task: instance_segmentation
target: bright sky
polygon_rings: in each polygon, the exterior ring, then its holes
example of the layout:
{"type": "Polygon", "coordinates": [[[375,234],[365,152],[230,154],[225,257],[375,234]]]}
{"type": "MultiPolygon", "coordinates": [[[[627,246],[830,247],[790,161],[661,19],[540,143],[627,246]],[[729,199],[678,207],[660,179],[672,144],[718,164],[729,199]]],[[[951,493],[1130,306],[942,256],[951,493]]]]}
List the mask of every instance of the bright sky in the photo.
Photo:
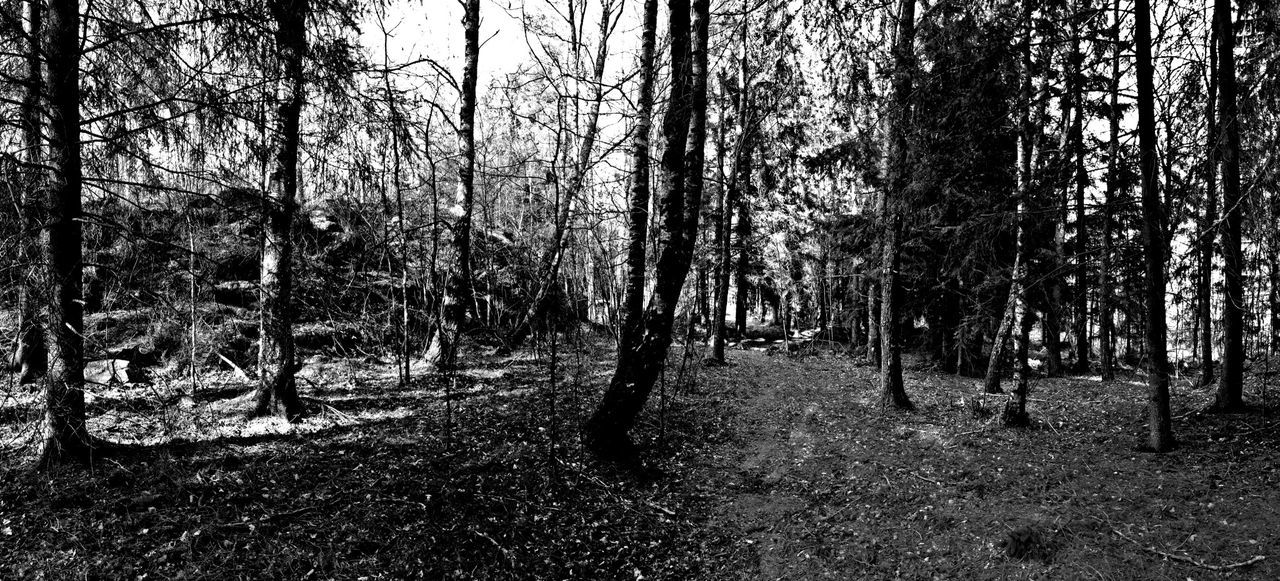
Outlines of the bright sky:
{"type": "MultiPolygon", "coordinates": [[[[387,44],[391,63],[411,61],[423,57],[430,58],[449,70],[456,77],[460,77],[462,66],[463,35],[462,30],[462,8],[458,0],[399,0],[391,3],[386,12],[385,24],[391,36],[387,44]]],[[[564,0],[481,0],[481,42],[479,82],[481,92],[493,81],[530,62],[529,49],[520,19],[522,9],[534,14],[546,14],[551,6],[559,9],[564,0]]],[[[634,3],[626,3],[627,16],[611,38],[610,62],[612,71],[625,59],[630,63],[634,29],[625,22],[636,20],[634,3]]],[[[361,27],[362,41],[376,59],[383,52],[383,35],[376,15],[370,14],[361,27]]],[[[599,17],[597,3],[591,2],[587,18],[588,41],[593,49],[599,17]]],[[[425,73],[429,68],[424,65],[420,70],[425,73]]]]}

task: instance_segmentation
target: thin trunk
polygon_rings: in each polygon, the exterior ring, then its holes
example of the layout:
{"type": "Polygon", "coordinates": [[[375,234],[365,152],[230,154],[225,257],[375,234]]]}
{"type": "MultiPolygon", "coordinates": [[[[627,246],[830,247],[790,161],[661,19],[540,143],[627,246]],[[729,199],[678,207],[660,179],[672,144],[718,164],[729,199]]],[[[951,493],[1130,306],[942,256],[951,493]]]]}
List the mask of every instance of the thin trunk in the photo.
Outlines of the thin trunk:
{"type": "Polygon", "coordinates": [[[867,327],[866,346],[866,358],[870,364],[879,367],[881,359],[881,347],[879,331],[880,305],[880,295],[877,277],[868,276],[866,287],[866,323],[867,327]]]}
{"type": "MultiPolygon", "coordinates": [[[[747,56],[747,44],[748,24],[745,14],[740,31],[742,53],[739,58],[739,91],[735,105],[735,116],[739,125],[738,139],[733,150],[731,173],[721,207],[720,221],[717,227],[717,236],[722,236],[717,247],[718,263],[716,307],[713,323],[716,329],[713,339],[710,360],[720,362],[725,360],[724,346],[727,327],[726,321],[729,281],[733,258],[734,241],[730,236],[732,218],[735,207],[740,207],[736,240],[738,255],[736,278],[738,285],[735,308],[736,331],[740,339],[745,334],[746,298],[745,288],[746,248],[746,239],[749,235],[749,222],[746,218],[745,204],[742,200],[743,189],[749,186],[752,167],[752,128],[747,119],[750,95],[749,87],[750,81],[747,56]]],[[[722,172],[721,185],[725,185],[722,172]]],[[[723,140],[723,126],[720,135],[723,140]]],[[[722,89],[725,82],[721,79],[722,89]]]]}
{"type": "Polygon", "coordinates": [[[1165,245],[1161,218],[1163,211],[1158,186],[1154,106],[1154,74],[1151,50],[1150,19],[1150,0],[1135,0],[1135,28],[1138,125],[1142,191],[1143,231],[1146,273],[1145,287],[1147,368],[1149,395],[1149,447],[1156,452],[1164,452],[1173,448],[1170,405],[1170,375],[1166,349],[1164,249],[1165,245]]]}
{"type": "Polygon", "coordinates": [[[1280,358],[1280,238],[1273,233],[1270,243],[1272,247],[1269,262],[1269,310],[1270,314],[1269,323],[1270,335],[1268,345],[1269,360],[1280,358]]]}
{"type": "Polygon", "coordinates": [[[1054,378],[1063,374],[1064,367],[1061,355],[1062,345],[1062,330],[1065,318],[1063,311],[1066,306],[1064,271],[1067,252],[1066,225],[1068,210],[1067,192],[1069,187],[1071,174],[1064,171],[1060,174],[1070,147],[1070,130],[1073,116],[1078,116],[1071,103],[1071,79],[1068,73],[1067,85],[1061,100],[1063,123],[1058,148],[1061,158],[1055,161],[1054,178],[1069,178],[1062,180],[1062,189],[1052,188],[1058,200],[1053,213],[1054,239],[1053,254],[1049,272],[1042,284],[1045,288],[1047,301],[1042,324],[1042,338],[1046,353],[1046,374],[1054,378]]]}
{"type": "Polygon", "coordinates": [[[1218,154],[1217,141],[1218,136],[1217,109],[1218,76],[1217,65],[1217,29],[1214,25],[1210,30],[1209,52],[1210,62],[1207,73],[1208,97],[1206,104],[1206,136],[1204,172],[1206,189],[1203,218],[1199,229],[1198,252],[1199,267],[1197,290],[1198,305],[1199,343],[1201,366],[1200,386],[1209,386],[1215,382],[1213,342],[1212,289],[1213,270],[1214,238],[1218,218],[1217,165],[1218,154]]]}
{"type": "MultiPolygon", "coordinates": [[[[1001,386],[1001,379],[1002,367],[1006,349],[1012,332],[1018,311],[1018,306],[1022,292],[1021,288],[1022,254],[1021,250],[1022,244],[1018,242],[1014,265],[1011,272],[1010,286],[1005,305],[991,347],[984,382],[984,393],[992,394],[1003,393],[1001,386]]],[[[1015,213],[1019,218],[1018,232],[1021,233],[1021,203],[1015,213]]]]}
{"type": "Polygon", "coordinates": [[[720,81],[721,93],[716,147],[719,182],[717,200],[717,210],[713,244],[713,250],[715,262],[713,278],[714,282],[712,302],[712,313],[710,317],[710,352],[707,358],[707,362],[722,363],[726,358],[725,353],[727,326],[725,321],[728,307],[728,291],[732,258],[730,237],[733,202],[736,185],[728,183],[724,166],[725,113],[724,94],[725,81],[722,74],[720,81]]]}
{"type": "Polygon", "coordinates": [[[1014,304],[1014,376],[1015,386],[1006,403],[1002,418],[1004,425],[1026,425],[1029,420],[1026,408],[1029,386],[1029,334],[1032,324],[1029,301],[1029,282],[1030,242],[1027,231],[1030,224],[1029,212],[1034,212],[1031,173],[1034,166],[1034,129],[1030,112],[1033,94],[1031,45],[1032,41],[1032,3],[1023,3],[1024,36],[1021,51],[1020,125],[1017,159],[1018,208],[1017,213],[1017,254],[1010,299],[1014,304]]]}
{"type": "MultiPolygon", "coordinates": [[[[1073,19],[1072,30],[1071,72],[1073,79],[1071,86],[1071,94],[1076,113],[1071,123],[1070,150],[1073,158],[1075,222],[1076,234],[1074,253],[1075,287],[1073,297],[1074,322],[1073,327],[1076,369],[1082,373],[1087,373],[1090,367],[1090,352],[1088,296],[1088,269],[1089,233],[1086,209],[1086,189],[1089,183],[1089,178],[1085,163],[1085,152],[1083,136],[1083,124],[1084,114],[1081,71],[1083,56],[1080,50],[1080,26],[1078,17],[1073,19]]],[[[1083,11],[1091,11],[1091,0],[1084,0],[1083,11]]]]}
{"type": "Polygon", "coordinates": [[[657,23],[657,0],[645,0],[643,19],[639,93],[631,156],[633,175],[631,183],[629,218],[629,240],[626,264],[627,273],[622,304],[623,318],[618,350],[619,366],[629,361],[638,347],[643,330],[643,309],[650,198],[650,135],[654,102],[655,42],[657,23]]]}
{"type": "Polygon", "coordinates": [[[1121,46],[1120,41],[1121,0],[1116,0],[1113,12],[1112,37],[1113,43],[1112,68],[1110,80],[1108,165],[1102,223],[1102,249],[1100,261],[1098,306],[1101,380],[1112,381],[1115,377],[1114,344],[1114,309],[1111,273],[1113,254],[1113,242],[1112,238],[1114,206],[1119,178],[1119,155],[1120,123],[1119,98],[1121,46]]]}
{"type": "Polygon", "coordinates": [[[882,258],[880,332],[882,354],[880,368],[881,404],[908,410],[914,408],[904,389],[901,364],[901,293],[899,275],[901,239],[904,227],[902,214],[906,211],[905,195],[909,179],[908,136],[914,68],[915,0],[901,0],[898,13],[898,30],[894,49],[893,110],[889,130],[888,189],[884,195],[884,234],[882,258]]]}
{"type": "Polygon", "coordinates": [[[1219,380],[1213,408],[1222,411],[1237,411],[1243,409],[1244,325],[1244,259],[1242,247],[1242,223],[1243,217],[1240,178],[1240,141],[1234,51],[1235,39],[1230,0],[1214,0],[1214,24],[1218,35],[1219,131],[1218,151],[1221,155],[1224,217],[1221,247],[1224,258],[1223,345],[1222,375],[1219,380]]]}
{"type": "MultiPolygon", "coordinates": [[[[736,266],[734,270],[735,302],[735,329],[738,337],[744,337],[748,324],[748,303],[749,289],[747,274],[750,264],[750,243],[752,228],[752,221],[750,203],[750,194],[753,190],[750,178],[753,164],[753,149],[743,149],[743,169],[739,176],[739,194],[737,200],[737,217],[735,225],[734,242],[736,253],[736,266]]],[[[761,323],[764,319],[764,308],[760,308],[761,323]]]]}
{"type": "Polygon", "coordinates": [[[464,65],[460,94],[459,117],[457,133],[459,155],[458,182],[455,194],[451,249],[454,261],[444,286],[440,318],[432,337],[426,356],[428,364],[438,369],[454,368],[458,365],[457,356],[460,333],[465,321],[472,294],[471,239],[474,187],[475,146],[474,135],[477,78],[478,77],[480,0],[466,0],[463,20],[464,34],[464,65]]]}
{"type": "Polygon", "coordinates": [[[294,377],[297,370],[293,332],[292,277],[293,240],[292,223],[297,210],[298,168],[301,111],[305,101],[304,60],[307,52],[306,27],[309,0],[276,0],[269,5],[276,26],[275,41],[283,76],[277,89],[277,125],[274,138],[275,163],[264,198],[265,226],[263,230],[260,291],[259,383],[251,416],[265,416],[275,411],[295,422],[302,414],[294,377]]]}
{"type": "MultiPolygon", "coordinates": [[[[634,350],[620,351],[618,365],[600,404],[586,426],[587,445],[600,457],[617,460],[634,460],[630,433],[666,362],[677,304],[692,258],[702,200],[705,135],[706,127],[707,48],[709,24],[709,1],[669,0],[672,83],[669,108],[663,124],[663,133],[666,146],[661,163],[663,192],[654,293],[643,316],[643,334],[634,350]]],[[[651,28],[646,21],[646,44],[651,28]]]]}
{"type": "Polygon", "coordinates": [[[510,349],[520,346],[532,330],[532,322],[545,312],[549,304],[548,298],[557,281],[561,263],[569,246],[569,226],[572,205],[583,189],[591,164],[591,159],[598,130],[601,106],[604,94],[604,74],[608,51],[608,42],[614,23],[612,2],[603,2],[598,32],[599,36],[592,74],[593,95],[572,175],[564,191],[548,248],[543,251],[537,287],[531,298],[527,309],[505,340],[506,347],[510,349]]]}
{"type": "Polygon", "coordinates": [[[11,369],[18,372],[18,383],[23,384],[30,383],[46,370],[46,354],[43,330],[40,320],[39,279],[33,275],[38,270],[33,267],[38,251],[34,238],[39,225],[36,221],[33,210],[44,201],[39,199],[40,183],[43,179],[40,108],[40,100],[43,84],[41,73],[40,42],[42,31],[42,0],[27,0],[24,5],[26,9],[26,76],[19,113],[23,142],[22,158],[24,182],[19,207],[18,221],[21,226],[19,241],[19,260],[23,277],[17,289],[18,297],[16,313],[18,330],[9,365],[11,369]]]}
{"type": "Polygon", "coordinates": [[[44,264],[42,279],[47,286],[45,312],[48,365],[44,386],[45,406],[42,449],[38,465],[44,467],[70,460],[87,460],[90,446],[87,430],[83,383],[82,234],[80,120],[79,62],[79,4],[74,0],[50,0],[43,30],[45,100],[44,111],[49,123],[48,138],[48,176],[43,203],[44,219],[41,225],[41,244],[44,264]]]}

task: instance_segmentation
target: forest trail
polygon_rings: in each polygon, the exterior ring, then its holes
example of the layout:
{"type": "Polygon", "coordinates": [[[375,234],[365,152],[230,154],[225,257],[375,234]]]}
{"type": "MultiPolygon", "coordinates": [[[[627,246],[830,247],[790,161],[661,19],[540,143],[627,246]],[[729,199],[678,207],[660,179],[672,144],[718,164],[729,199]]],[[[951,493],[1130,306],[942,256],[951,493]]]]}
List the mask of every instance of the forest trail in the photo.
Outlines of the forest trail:
{"type": "MultiPolygon", "coordinates": [[[[1189,442],[1180,456],[1140,455],[1132,451],[1142,390],[1122,382],[1105,391],[1102,384],[1081,379],[1041,380],[1036,384],[1037,428],[1008,431],[973,409],[976,381],[931,373],[908,372],[908,387],[919,409],[916,413],[887,412],[879,407],[876,371],[837,357],[790,358],[753,351],[733,351],[729,367],[704,370],[701,382],[726,389],[732,434],[687,480],[718,498],[709,509],[704,533],[721,540],[718,549],[725,562],[716,578],[759,579],[939,578],[1002,579],[1008,578],[1195,579],[1228,578],[1212,569],[1271,554],[1266,561],[1226,570],[1252,578],[1273,578],[1279,546],[1267,530],[1276,524],[1275,472],[1238,465],[1231,485],[1201,469],[1207,449],[1189,442]],[[1176,563],[1159,552],[1190,558],[1199,564],[1176,563]]],[[[1004,398],[995,396],[984,407],[997,412],[1004,398]]],[[[1261,454],[1276,459],[1273,448],[1261,454]]]]}

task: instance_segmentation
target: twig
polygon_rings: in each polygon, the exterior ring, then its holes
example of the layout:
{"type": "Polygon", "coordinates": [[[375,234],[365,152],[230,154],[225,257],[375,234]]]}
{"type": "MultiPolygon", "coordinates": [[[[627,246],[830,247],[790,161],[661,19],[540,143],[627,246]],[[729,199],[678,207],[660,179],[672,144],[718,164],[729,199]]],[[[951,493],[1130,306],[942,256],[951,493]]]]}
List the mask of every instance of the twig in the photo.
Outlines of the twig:
{"type": "Polygon", "coordinates": [[[910,472],[908,473],[917,478],[926,482],[931,483],[938,486],[941,486],[941,483],[937,481],[923,476],[915,472],[910,472]]]}
{"type": "Polygon", "coordinates": [[[1138,546],[1144,550],[1168,559],[1192,565],[1198,567],[1214,571],[1223,571],[1250,566],[1266,559],[1266,557],[1261,555],[1255,556],[1245,561],[1224,565],[1212,565],[1188,556],[1174,554],[1159,550],[1153,547],[1144,546],[1137,541],[1116,529],[1112,529],[1116,535],[1138,546]]]}
{"type": "Polygon", "coordinates": [[[231,367],[237,376],[243,381],[251,384],[252,380],[248,374],[239,366],[219,352],[215,351],[215,355],[225,363],[231,367]]]}
{"type": "Polygon", "coordinates": [[[504,557],[507,558],[513,568],[517,566],[516,561],[510,553],[510,551],[501,545],[491,537],[482,531],[472,529],[472,532],[491,543],[498,548],[504,557]]]}

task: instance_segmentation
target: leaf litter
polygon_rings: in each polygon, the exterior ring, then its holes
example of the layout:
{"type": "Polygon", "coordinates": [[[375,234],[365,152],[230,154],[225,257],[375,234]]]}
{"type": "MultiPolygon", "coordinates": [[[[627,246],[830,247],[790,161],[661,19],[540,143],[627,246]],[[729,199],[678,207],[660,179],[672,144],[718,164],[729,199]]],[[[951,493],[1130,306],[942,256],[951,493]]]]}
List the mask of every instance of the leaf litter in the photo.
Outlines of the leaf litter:
{"type": "Polygon", "coordinates": [[[1145,422],[1142,382],[1105,384],[1085,378],[1041,379],[1034,384],[1031,428],[1007,429],[997,423],[1001,397],[982,397],[979,382],[909,366],[906,381],[916,413],[880,409],[875,371],[844,357],[733,351],[730,366],[669,373],[637,429],[645,469],[632,471],[595,462],[583,452],[576,433],[607,381],[608,350],[591,348],[559,360],[559,384],[549,387],[547,356],[477,360],[456,380],[428,375],[401,389],[385,365],[331,361],[300,385],[313,414],[300,424],[240,419],[244,406],[232,390],[184,408],[155,404],[166,386],[101,398],[93,426],[128,445],[104,453],[92,467],[37,476],[9,468],[0,487],[0,577],[43,579],[1057,579],[1278,578],[1280,569],[1277,421],[1267,413],[1225,416],[1200,414],[1213,394],[1179,383],[1174,401],[1179,450],[1162,456],[1135,452],[1145,422]]]}

